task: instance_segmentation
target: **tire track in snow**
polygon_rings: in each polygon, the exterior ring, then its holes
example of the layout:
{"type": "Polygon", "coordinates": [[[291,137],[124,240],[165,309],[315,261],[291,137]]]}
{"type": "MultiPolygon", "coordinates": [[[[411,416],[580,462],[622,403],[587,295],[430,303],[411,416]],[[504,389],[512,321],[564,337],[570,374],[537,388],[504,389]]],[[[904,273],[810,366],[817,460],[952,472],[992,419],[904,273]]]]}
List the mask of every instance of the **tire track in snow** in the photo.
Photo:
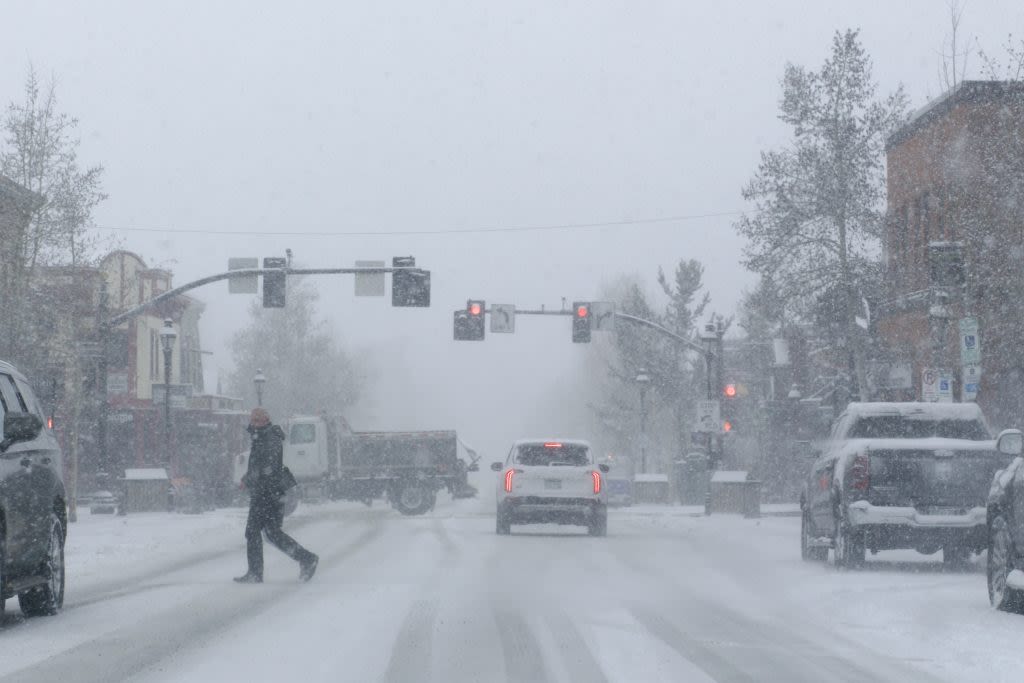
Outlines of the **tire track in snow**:
{"type": "Polygon", "coordinates": [[[555,647],[561,654],[561,659],[570,676],[571,680],[580,683],[607,683],[607,678],[583,637],[570,618],[563,613],[551,613],[546,616],[552,633],[555,647]]]}
{"type": "Polygon", "coordinates": [[[521,613],[500,607],[494,607],[494,616],[501,639],[506,668],[507,682],[512,683],[543,683],[549,680],[544,665],[542,651],[529,626],[521,613]]]}
{"type": "Polygon", "coordinates": [[[402,625],[392,649],[392,653],[388,668],[381,679],[382,683],[405,683],[429,678],[432,664],[433,632],[438,610],[438,602],[421,600],[413,603],[402,625]]]}

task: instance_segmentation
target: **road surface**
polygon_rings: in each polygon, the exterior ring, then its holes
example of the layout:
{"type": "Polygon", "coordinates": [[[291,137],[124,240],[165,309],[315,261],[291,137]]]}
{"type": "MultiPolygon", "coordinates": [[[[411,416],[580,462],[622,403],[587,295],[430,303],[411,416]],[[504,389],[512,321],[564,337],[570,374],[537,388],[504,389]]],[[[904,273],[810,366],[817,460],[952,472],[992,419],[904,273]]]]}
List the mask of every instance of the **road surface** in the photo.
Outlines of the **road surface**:
{"type": "Polygon", "coordinates": [[[943,573],[938,556],[913,564],[895,555],[853,573],[799,561],[796,519],[684,516],[677,507],[612,510],[608,538],[590,538],[574,527],[514,527],[512,537],[497,537],[485,504],[444,502],[429,516],[405,519],[387,508],[337,504],[307,507],[285,527],[322,557],[317,577],[308,585],[296,582],[297,567],[269,547],[265,585],[235,585],[230,579],[244,570],[244,510],[226,510],[200,516],[152,515],[122,518],[85,518],[71,530],[67,608],[56,618],[24,620],[11,599],[0,635],[0,681],[138,681],[146,683],[192,681],[583,681],[915,681],[1016,680],[1023,665],[1024,618],[996,613],[986,605],[984,579],[977,566],[963,573],[943,573]]]}

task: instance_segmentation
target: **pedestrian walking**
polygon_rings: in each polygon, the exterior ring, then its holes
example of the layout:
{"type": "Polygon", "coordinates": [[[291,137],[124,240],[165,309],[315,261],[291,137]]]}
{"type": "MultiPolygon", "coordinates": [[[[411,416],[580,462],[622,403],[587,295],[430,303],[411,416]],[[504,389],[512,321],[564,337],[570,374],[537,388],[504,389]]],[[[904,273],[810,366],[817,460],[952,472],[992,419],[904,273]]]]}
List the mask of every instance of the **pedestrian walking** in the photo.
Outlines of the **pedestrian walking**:
{"type": "Polygon", "coordinates": [[[261,583],[263,579],[263,546],[262,537],[264,533],[269,542],[293,559],[299,562],[300,568],[299,580],[309,581],[315,573],[319,559],[317,555],[304,548],[282,530],[283,516],[283,497],[288,487],[288,474],[283,465],[283,444],[285,435],[280,426],[272,424],[269,414],[265,409],[259,407],[252,410],[248,429],[252,439],[247,471],[242,480],[250,495],[250,505],[245,534],[247,545],[248,572],[234,580],[240,583],[261,583]]]}

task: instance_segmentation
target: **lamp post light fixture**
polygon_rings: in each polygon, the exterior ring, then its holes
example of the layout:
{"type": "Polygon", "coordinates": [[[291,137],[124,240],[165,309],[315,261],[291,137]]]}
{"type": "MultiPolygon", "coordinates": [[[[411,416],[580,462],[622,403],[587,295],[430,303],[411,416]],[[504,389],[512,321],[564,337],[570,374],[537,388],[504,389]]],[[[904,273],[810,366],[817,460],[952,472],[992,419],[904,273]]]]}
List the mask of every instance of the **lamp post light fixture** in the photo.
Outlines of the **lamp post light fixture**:
{"type": "Polygon", "coordinates": [[[168,470],[168,476],[170,476],[171,444],[171,380],[172,356],[177,333],[174,328],[172,319],[166,318],[159,334],[164,356],[164,381],[165,391],[164,414],[165,444],[164,465],[168,470]]]}
{"type": "Polygon", "coordinates": [[[261,369],[257,369],[253,379],[253,381],[257,395],[257,404],[262,407],[263,388],[267,380],[267,379],[261,369]]]}
{"type": "Polygon", "coordinates": [[[645,369],[640,369],[635,377],[635,381],[639,387],[640,397],[640,436],[641,458],[641,473],[647,473],[647,460],[646,405],[645,399],[647,388],[651,380],[645,369]]]}

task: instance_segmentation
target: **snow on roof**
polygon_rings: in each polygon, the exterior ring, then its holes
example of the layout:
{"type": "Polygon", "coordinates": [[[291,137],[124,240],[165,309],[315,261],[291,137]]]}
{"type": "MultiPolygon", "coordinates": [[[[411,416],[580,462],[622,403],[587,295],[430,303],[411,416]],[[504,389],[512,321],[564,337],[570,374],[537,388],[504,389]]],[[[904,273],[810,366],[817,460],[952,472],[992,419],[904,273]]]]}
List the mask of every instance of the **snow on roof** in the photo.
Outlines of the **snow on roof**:
{"type": "Polygon", "coordinates": [[[638,473],[634,475],[634,482],[641,482],[645,483],[656,482],[668,482],[668,474],[652,473],[638,473]]]}
{"type": "Polygon", "coordinates": [[[846,413],[858,416],[877,416],[886,415],[919,416],[923,418],[946,419],[978,419],[982,417],[980,407],[974,403],[887,402],[866,402],[864,403],[850,403],[846,409],[846,413]]]}
{"type": "Polygon", "coordinates": [[[746,482],[748,479],[748,471],[729,471],[721,470],[715,472],[712,476],[711,481],[721,483],[729,483],[746,482]]]}
{"type": "Polygon", "coordinates": [[[125,480],[167,480],[168,476],[165,468],[133,468],[125,470],[125,480]]]}

